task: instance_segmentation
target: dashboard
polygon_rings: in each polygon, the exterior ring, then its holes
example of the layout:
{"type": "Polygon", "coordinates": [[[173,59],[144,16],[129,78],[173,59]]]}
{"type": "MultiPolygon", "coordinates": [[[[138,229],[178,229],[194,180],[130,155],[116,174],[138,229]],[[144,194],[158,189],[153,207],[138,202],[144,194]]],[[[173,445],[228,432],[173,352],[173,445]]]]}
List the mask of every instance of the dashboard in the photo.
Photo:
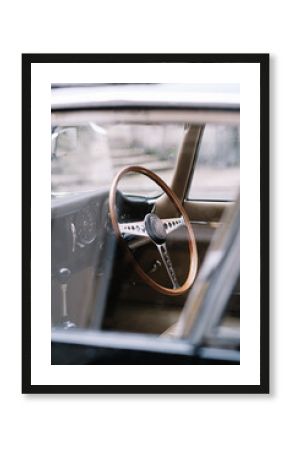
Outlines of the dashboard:
{"type": "MultiPolygon", "coordinates": [[[[71,272],[79,271],[88,266],[94,266],[97,271],[103,271],[102,265],[105,261],[104,254],[107,242],[115,238],[112,230],[108,212],[108,200],[109,194],[108,190],[101,190],[92,192],[64,194],[56,194],[52,196],[51,221],[51,239],[52,275],[57,274],[61,267],[65,267],[69,268],[71,272]]],[[[118,191],[117,200],[117,209],[120,213],[120,220],[141,220],[152,208],[152,203],[146,201],[144,197],[127,198],[118,191]]]]}
{"type": "Polygon", "coordinates": [[[79,271],[88,266],[99,263],[100,257],[106,238],[106,234],[109,230],[108,217],[108,191],[95,192],[60,195],[54,195],[52,199],[51,220],[51,237],[52,275],[57,274],[61,267],[67,267],[73,272],[79,271]]]}

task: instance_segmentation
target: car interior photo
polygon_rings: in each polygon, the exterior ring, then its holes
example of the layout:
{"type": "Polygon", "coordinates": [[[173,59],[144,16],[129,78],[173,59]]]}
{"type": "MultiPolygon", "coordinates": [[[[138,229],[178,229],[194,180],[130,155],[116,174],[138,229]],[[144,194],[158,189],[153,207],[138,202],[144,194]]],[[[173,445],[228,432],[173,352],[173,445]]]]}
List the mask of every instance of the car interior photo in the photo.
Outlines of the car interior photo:
{"type": "Polygon", "coordinates": [[[51,364],[240,364],[240,208],[239,197],[240,175],[240,118],[239,85],[108,84],[76,85],[54,84],[52,89],[51,134],[51,328],[52,341],[51,364]]]}

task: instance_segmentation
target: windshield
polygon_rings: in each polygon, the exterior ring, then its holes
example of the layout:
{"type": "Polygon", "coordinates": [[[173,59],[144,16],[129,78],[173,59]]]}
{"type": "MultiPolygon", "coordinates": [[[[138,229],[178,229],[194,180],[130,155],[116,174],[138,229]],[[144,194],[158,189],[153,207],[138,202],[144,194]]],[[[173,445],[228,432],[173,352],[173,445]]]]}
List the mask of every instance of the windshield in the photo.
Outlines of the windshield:
{"type": "MultiPolygon", "coordinates": [[[[100,189],[109,188],[116,173],[123,167],[129,165],[137,165],[145,167],[160,175],[166,183],[171,183],[177,153],[184,131],[184,126],[180,124],[160,124],[156,123],[150,124],[106,124],[101,126],[93,121],[82,125],[52,126],[52,172],[51,183],[52,193],[91,191],[100,189]]],[[[124,192],[135,195],[157,196],[162,192],[156,184],[152,183],[147,177],[143,177],[138,174],[133,174],[125,180],[120,187],[124,192]]]]}

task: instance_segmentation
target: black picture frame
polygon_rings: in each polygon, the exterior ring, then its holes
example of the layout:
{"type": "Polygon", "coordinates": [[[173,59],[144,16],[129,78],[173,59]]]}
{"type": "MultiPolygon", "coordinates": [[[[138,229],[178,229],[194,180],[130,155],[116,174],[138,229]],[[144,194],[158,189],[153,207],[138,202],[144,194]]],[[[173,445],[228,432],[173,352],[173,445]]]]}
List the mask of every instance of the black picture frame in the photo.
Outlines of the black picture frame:
{"type": "Polygon", "coordinates": [[[22,393],[46,393],[125,394],[209,394],[216,393],[220,394],[233,393],[241,394],[260,393],[269,393],[269,62],[270,58],[269,54],[158,54],[35,54],[22,54],[22,393]],[[36,63],[97,63],[103,63],[168,63],[255,63],[260,65],[260,250],[260,380],[260,384],[256,385],[149,385],[105,385],[31,385],[31,378],[31,64],[36,63]]]}

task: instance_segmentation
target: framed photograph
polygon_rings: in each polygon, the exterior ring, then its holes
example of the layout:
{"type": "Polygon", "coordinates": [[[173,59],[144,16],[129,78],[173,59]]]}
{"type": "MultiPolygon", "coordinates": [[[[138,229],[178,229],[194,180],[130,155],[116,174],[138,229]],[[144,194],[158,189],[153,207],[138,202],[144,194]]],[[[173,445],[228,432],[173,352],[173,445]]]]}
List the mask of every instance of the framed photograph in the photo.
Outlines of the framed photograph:
{"type": "Polygon", "coordinates": [[[22,393],[269,393],[269,54],[22,54],[23,223],[22,376],[22,393]]]}

